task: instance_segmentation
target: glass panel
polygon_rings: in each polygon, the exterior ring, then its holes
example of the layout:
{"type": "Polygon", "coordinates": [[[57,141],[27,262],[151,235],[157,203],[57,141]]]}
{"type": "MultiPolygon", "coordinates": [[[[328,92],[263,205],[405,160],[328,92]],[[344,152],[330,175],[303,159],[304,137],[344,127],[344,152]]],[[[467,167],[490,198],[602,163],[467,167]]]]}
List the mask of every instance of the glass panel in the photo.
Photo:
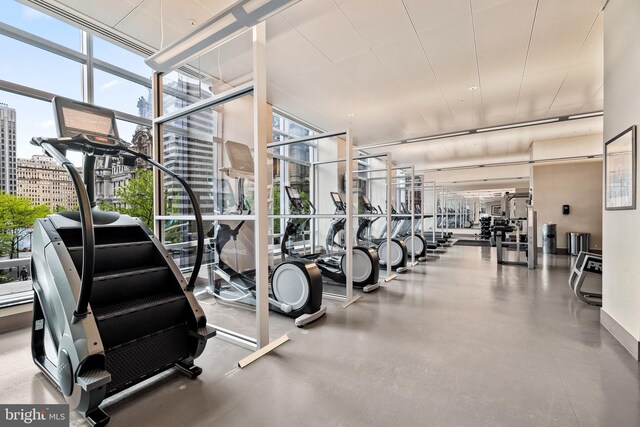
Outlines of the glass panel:
{"type": "Polygon", "coordinates": [[[151,89],[133,82],[99,70],[95,70],[94,74],[95,90],[95,103],[98,105],[152,120],[152,93],[151,89]]]}
{"type": "MultiPolygon", "coordinates": [[[[135,134],[139,127],[139,125],[126,121],[117,119],[116,121],[120,138],[128,142],[132,142],[135,134]]],[[[152,131],[148,128],[150,133],[152,131]]]]}
{"type": "MultiPolygon", "coordinates": [[[[220,151],[219,142],[219,112],[210,108],[166,123],[163,127],[163,161],[164,165],[181,176],[189,183],[196,194],[203,214],[213,214],[216,209],[225,209],[229,207],[223,202],[218,203],[213,193],[218,175],[219,155],[220,151]]],[[[169,176],[165,176],[165,211],[167,215],[189,215],[194,213],[187,195],[178,182],[169,176]]]]}
{"type": "MultiPolygon", "coordinates": [[[[175,220],[163,220],[164,238],[164,242],[165,246],[180,269],[185,270],[192,268],[195,260],[197,236],[197,230],[195,221],[175,220]]],[[[207,237],[205,248],[205,254],[203,260],[203,265],[211,262],[213,248],[211,248],[209,239],[207,237]]],[[[205,233],[212,229],[213,225],[212,221],[204,221],[204,227],[205,233]]],[[[200,275],[207,278],[207,267],[203,266],[200,275]]]]}
{"type": "Polygon", "coordinates": [[[38,48],[26,44],[4,36],[0,36],[0,50],[3,56],[3,60],[0,64],[0,79],[5,80],[71,98],[81,100],[81,65],[75,62],[38,48]]]}
{"type": "Polygon", "coordinates": [[[194,78],[190,77],[175,71],[163,76],[163,88],[164,94],[163,99],[164,103],[163,108],[163,114],[169,114],[179,109],[197,102],[202,99],[211,98],[213,94],[206,84],[194,78]]]}
{"type": "Polygon", "coordinates": [[[80,50],[81,44],[80,30],[72,26],[29,7],[23,5],[13,0],[4,0],[2,3],[2,13],[0,13],[0,21],[64,46],[76,50],[80,50]]]}
{"type": "Polygon", "coordinates": [[[147,78],[151,79],[152,71],[144,62],[144,57],[114,44],[94,35],[93,40],[94,57],[101,60],[108,62],[113,65],[147,78]]]}

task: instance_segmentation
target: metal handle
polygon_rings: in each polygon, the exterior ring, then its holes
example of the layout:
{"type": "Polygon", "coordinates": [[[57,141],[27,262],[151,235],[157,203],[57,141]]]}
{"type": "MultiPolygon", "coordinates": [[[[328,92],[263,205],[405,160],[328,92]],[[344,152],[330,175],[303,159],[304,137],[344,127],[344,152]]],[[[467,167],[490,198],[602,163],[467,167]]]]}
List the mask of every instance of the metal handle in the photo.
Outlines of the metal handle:
{"type": "Polygon", "coordinates": [[[41,146],[46,152],[66,169],[71,177],[79,204],[80,219],[82,236],[83,256],[81,279],[81,287],[78,296],[76,308],[73,314],[73,321],[74,323],[83,318],[88,314],[88,306],[92,288],[94,272],[95,258],[95,240],[93,220],[89,196],[79,173],[71,162],[56,148],[46,140],[38,138],[33,140],[35,144],[41,146]]]}
{"type": "Polygon", "coordinates": [[[120,147],[121,150],[139,158],[145,161],[176,179],[186,191],[193,207],[196,222],[197,236],[197,244],[196,257],[192,273],[186,289],[188,291],[193,291],[195,287],[195,283],[197,279],[202,263],[204,251],[204,234],[205,236],[203,221],[201,211],[195,193],[184,179],[169,169],[145,155],[137,152],[126,147],[120,147]]]}

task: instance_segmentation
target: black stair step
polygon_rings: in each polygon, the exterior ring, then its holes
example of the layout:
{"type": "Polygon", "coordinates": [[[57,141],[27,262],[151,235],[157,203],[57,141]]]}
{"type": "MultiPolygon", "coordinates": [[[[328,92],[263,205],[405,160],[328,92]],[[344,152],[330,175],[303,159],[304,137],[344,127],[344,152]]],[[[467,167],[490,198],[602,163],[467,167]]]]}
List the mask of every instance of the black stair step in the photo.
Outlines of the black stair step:
{"type": "Polygon", "coordinates": [[[107,281],[121,278],[134,276],[139,275],[147,275],[151,273],[167,271],[170,269],[166,266],[156,266],[142,265],[144,266],[130,267],[132,268],[121,269],[110,271],[105,271],[100,273],[94,274],[94,282],[99,281],[107,281]]]}
{"type": "Polygon", "coordinates": [[[94,316],[98,321],[102,321],[108,319],[133,313],[137,311],[144,310],[185,298],[184,295],[167,293],[162,293],[120,303],[98,308],[93,311],[94,316]]]}
{"type": "MultiPolygon", "coordinates": [[[[157,254],[153,242],[149,241],[114,243],[110,244],[96,245],[95,250],[96,259],[94,271],[96,273],[115,270],[132,268],[139,265],[162,265],[163,263],[161,256],[157,254]]],[[[69,253],[79,274],[81,274],[83,250],[82,246],[73,246],[68,248],[69,253]]]]}
{"type": "Polygon", "coordinates": [[[95,275],[92,290],[90,303],[94,309],[134,300],[145,297],[164,293],[181,294],[180,284],[168,266],[143,266],[140,267],[114,271],[106,271],[95,275]]]}
{"type": "Polygon", "coordinates": [[[131,341],[177,324],[186,321],[190,312],[188,303],[184,294],[168,293],[161,293],[98,308],[91,307],[105,348],[110,348],[131,341]]]}
{"type": "Polygon", "coordinates": [[[107,387],[107,396],[111,395],[142,381],[159,372],[170,367],[189,356],[188,345],[188,330],[185,323],[181,323],[128,342],[106,350],[105,359],[106,369],[111,375],[111,381],[107,387]]]}
{"type": "MultiPolygon", "coordinates": [[[[94,226],[94,232],[96,245],[114,244],[131,242],[148,241],[149,237],[143,228],[136,225],[134,226],[94,226]]],[[[67,247],[82,246],[82,235],[80,227],[59,229],[57,230],[67,247]]]]}

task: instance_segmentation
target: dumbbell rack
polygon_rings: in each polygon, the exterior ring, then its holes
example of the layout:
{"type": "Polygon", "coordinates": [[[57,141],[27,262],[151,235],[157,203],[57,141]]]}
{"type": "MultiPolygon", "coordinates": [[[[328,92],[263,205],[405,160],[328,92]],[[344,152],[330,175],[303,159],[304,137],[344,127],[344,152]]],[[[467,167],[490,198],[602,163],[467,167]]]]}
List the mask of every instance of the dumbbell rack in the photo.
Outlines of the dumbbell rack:
{"type": "Polygon", "coordinates": [[[479,219],[480,223],[480,239],[487,240],[491,239],[491,217],[483,217],[479,219]]]}

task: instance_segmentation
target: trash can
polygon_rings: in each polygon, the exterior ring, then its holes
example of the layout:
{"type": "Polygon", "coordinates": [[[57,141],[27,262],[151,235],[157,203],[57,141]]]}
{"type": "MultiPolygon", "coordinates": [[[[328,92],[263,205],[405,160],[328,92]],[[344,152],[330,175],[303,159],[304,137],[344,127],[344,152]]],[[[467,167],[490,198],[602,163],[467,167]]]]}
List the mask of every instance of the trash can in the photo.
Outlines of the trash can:
{"type": "Polygon", "coordinates": [[[578,252],[583,251],[588,252],[590,248],[590,233],[580,233],[578,237],[578,252]]]}
{"type": "Polygon", "coordinates": [[[589,251],[590,241],[590,233],[572,232],[566,232],[567,240],[567,250],[568,254],[574,256],[578,255],[580,251],[589,251]]]}
{"type": "Polygon", "coordinates": [[[557,254],[557,245],[556,228],[556,224],[543,224],[542,227],[543,251],[544,254],[557,254]]]}

